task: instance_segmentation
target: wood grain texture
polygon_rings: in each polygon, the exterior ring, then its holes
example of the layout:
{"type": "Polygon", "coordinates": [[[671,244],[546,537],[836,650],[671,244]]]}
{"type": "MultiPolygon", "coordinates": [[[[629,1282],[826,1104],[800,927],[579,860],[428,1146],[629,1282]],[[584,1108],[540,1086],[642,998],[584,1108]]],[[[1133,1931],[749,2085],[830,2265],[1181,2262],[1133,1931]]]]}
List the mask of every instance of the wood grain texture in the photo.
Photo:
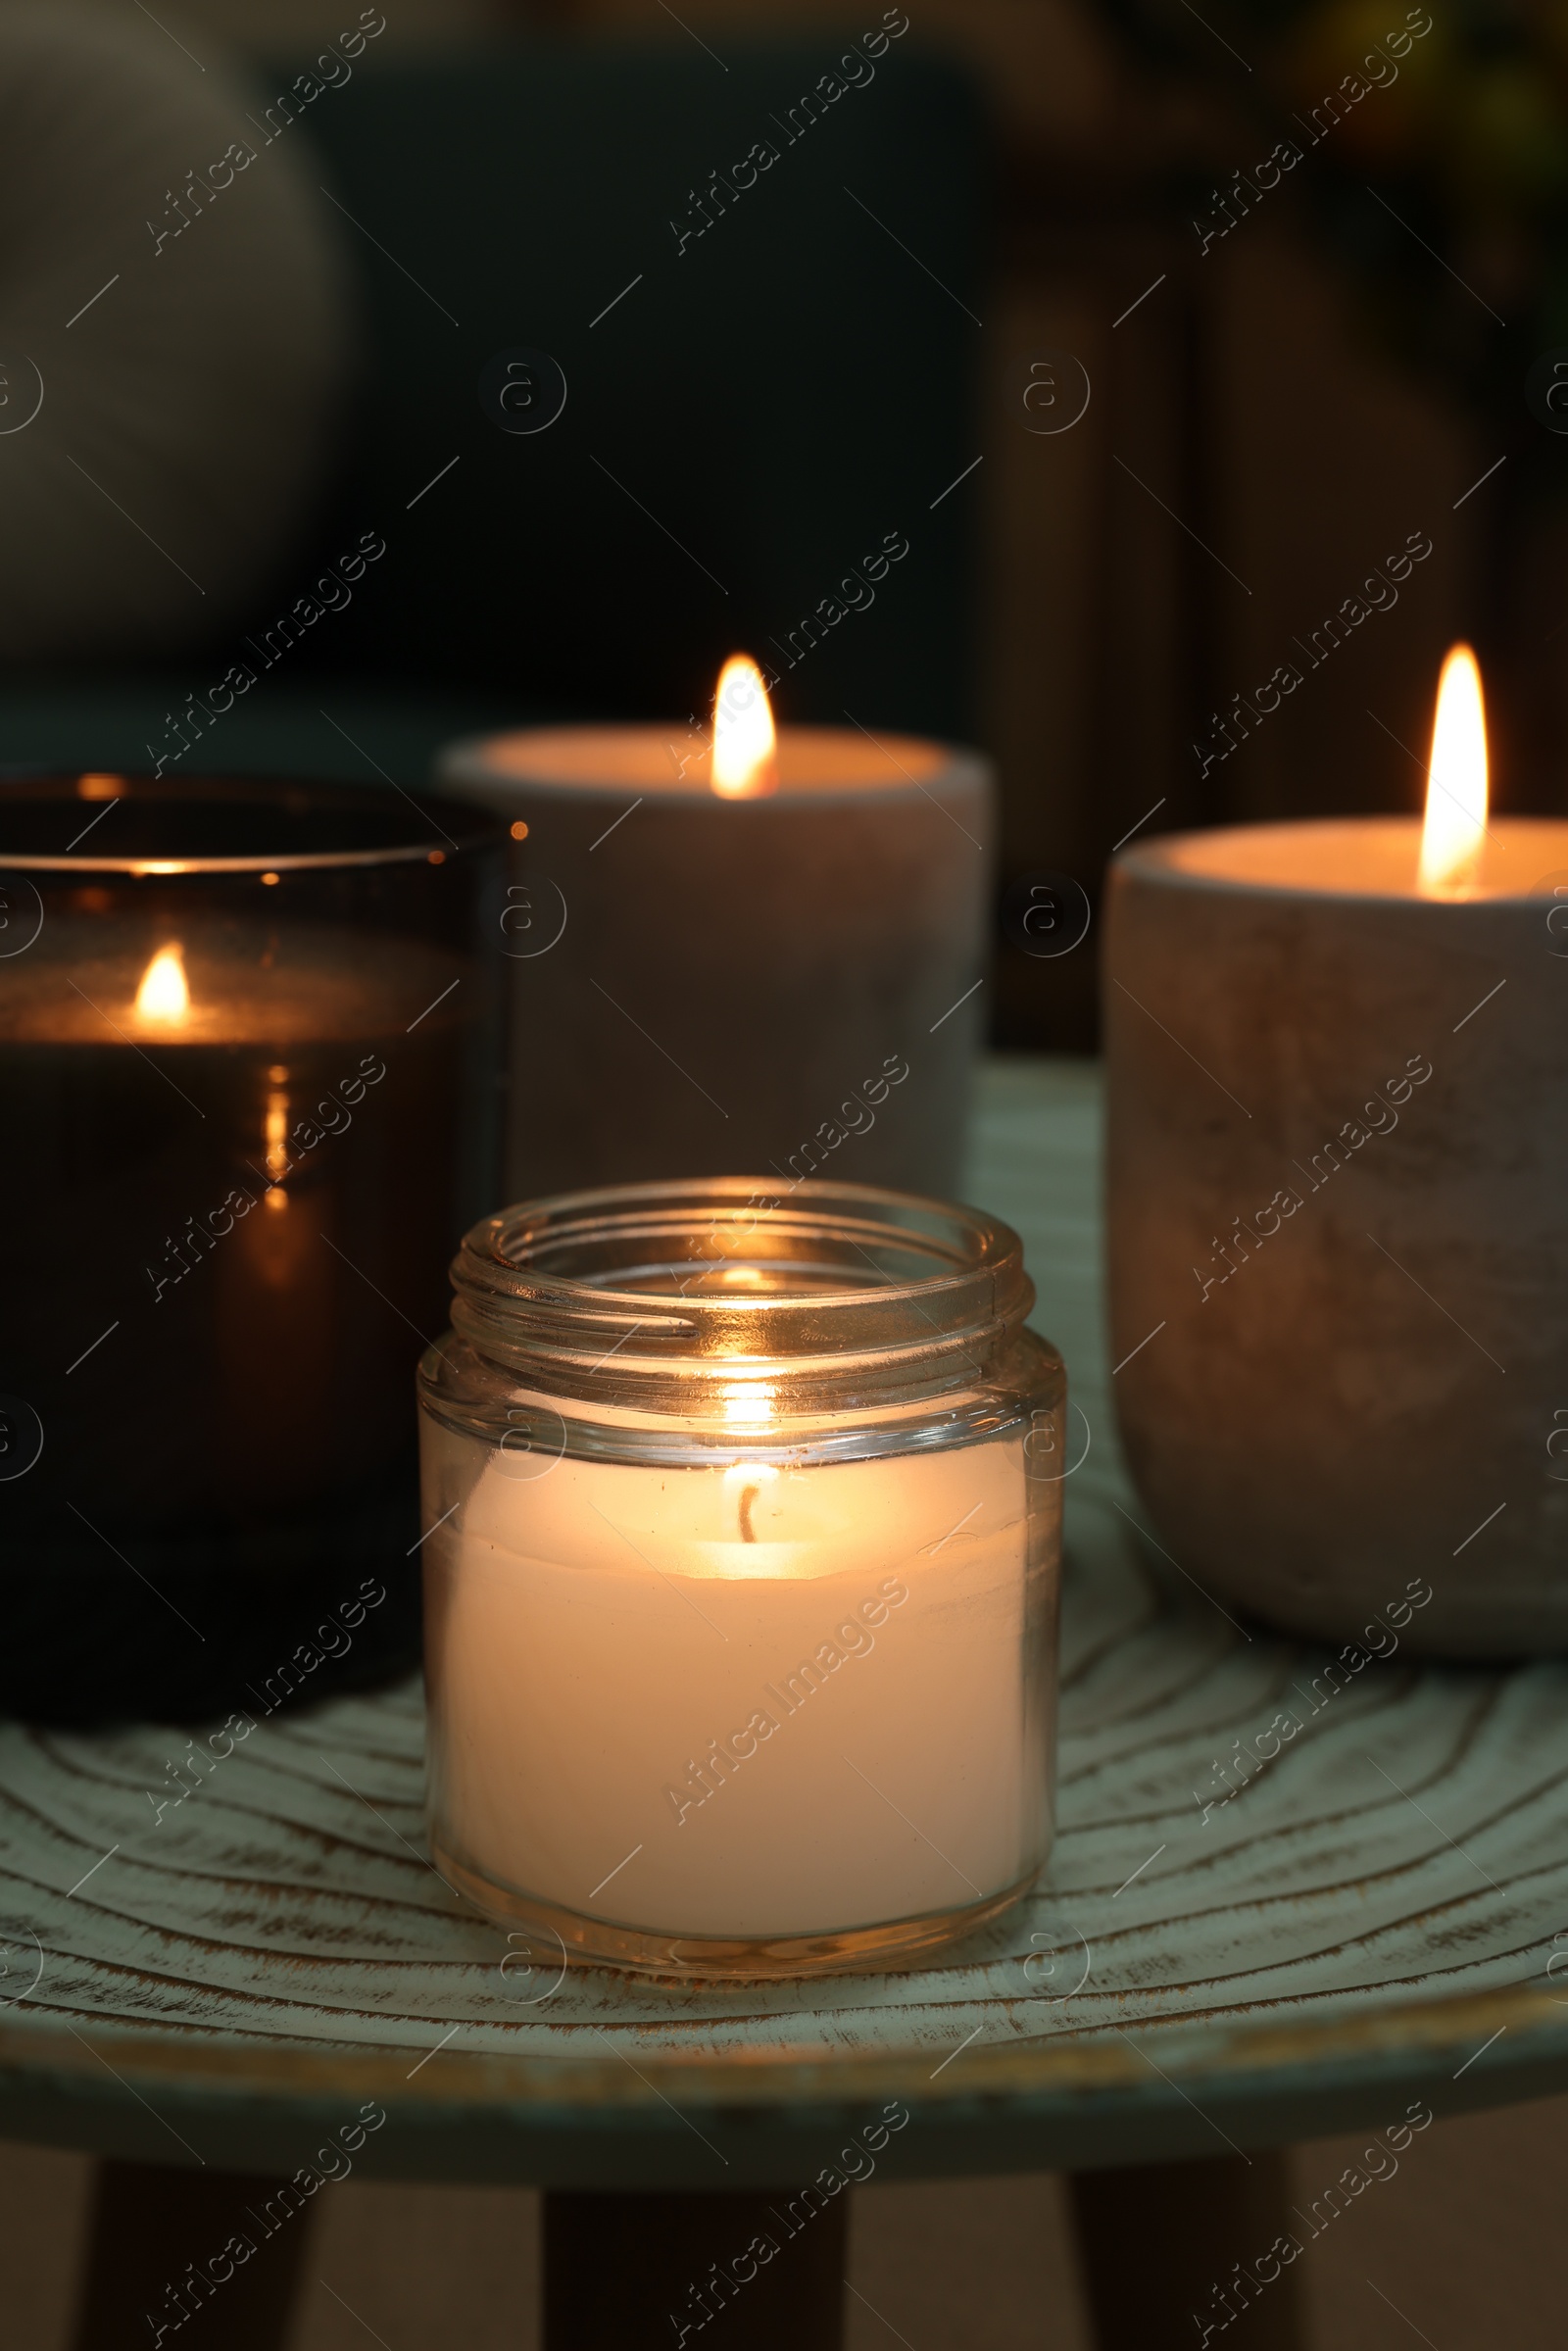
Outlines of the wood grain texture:
{"type": "Polygon", "coordinates": [[[373,2097],[392,2120],[354,2159],[368,2175],[530,2179],[549,2184],[732,2186],[810,2176],[826,2140],[896,2099],[915,2117],[879,2158],[880,2176],[1158,2160],[1396,2119],[1415,2094],[1443,2113],[1568,2083],[1568,1986],[1546,1977],[1554,1946],[1568,1952],[1568,1671],[1552,1662],[1498,1674],[1390,1659],[1327,1686],[1327,1655],[1232,1621],[1144,1541],[1117,1457],[1099,1314],[1098,1087],[1088,1067],[1004,1061],[988,1071],[972,1194],[1022,1230],[1041,1294],[1036,1319],[1065,1350],[1075,1397],[1069,1504],[1058,1840],[1047,1886],[1010,1921],[940,1967],[762,1988],[663,1987],[598,1970],[501,1972],[506,1936],[449,1893],[422,1853],[420,1694],[415,1684],[267,1721],[156,1827],[151,1804],[184,1739],[155,1726],[89,1738],[0,1727],[0,1927],[10,1935],[0,2011],[0,2131],[149,2159],[288,2169],[308,2159],[313,2134],[373,2097]],[[1284,1709],[1300,1727],[1224,1804],[1216,1763],[1255,1743],[1284,1709]]]}

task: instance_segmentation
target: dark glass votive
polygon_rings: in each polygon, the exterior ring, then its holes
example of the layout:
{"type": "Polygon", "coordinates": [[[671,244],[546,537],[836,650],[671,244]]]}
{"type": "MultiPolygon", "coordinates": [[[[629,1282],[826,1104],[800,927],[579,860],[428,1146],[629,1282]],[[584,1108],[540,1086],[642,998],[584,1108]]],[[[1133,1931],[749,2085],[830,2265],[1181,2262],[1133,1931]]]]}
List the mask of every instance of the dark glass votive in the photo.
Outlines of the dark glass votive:
{"type": "Polygon", "coordinates": [[[325,1694],[414,1660],[418,1638],[414,1371],[423,1345],[444,1326],[447,1261],[464,1231],[496,1196],[500,997],[491,971],[504,889],[504,827],[485,812],[443,800],[438,822],[397,792],[296,783],[85,775],[0,781],[0,1709],[58,1724],[242,1708],[256,1718],[297,1693],[325,1694]]]}

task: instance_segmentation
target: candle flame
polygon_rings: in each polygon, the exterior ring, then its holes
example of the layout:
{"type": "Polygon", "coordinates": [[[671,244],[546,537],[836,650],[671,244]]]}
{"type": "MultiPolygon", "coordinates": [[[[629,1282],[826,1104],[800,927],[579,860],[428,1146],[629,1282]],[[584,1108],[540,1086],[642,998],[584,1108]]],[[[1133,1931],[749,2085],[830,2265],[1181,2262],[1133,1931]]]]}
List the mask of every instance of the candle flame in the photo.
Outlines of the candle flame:
{"type": "Polygon", "coordinates": [[[1462,894],[1476,878],[1485,837],[1488,803],[1488,759],[1482,682],[1474,652],[1461,643],[1448,651],[1439,682],[1419,870],[1420,887],[1429,894],[1462,894]]]}
{"type": "Polygon", "coordinates": [[[746,655],[734,655],[727,660],[720,672],[714,700],[712,739],[711,790],[726,797],[751,797],[770,793],[776,788],[775,732],[765,688],[759,666],[746,655]]]}
{"type": "Polygon", "coordinates": [[[182,1025],[189,1017],[189,992],[178,944],[173,942],[154,955],[141,980],[134,1002],[135,1012],[142,1018],[182,1025]]]}

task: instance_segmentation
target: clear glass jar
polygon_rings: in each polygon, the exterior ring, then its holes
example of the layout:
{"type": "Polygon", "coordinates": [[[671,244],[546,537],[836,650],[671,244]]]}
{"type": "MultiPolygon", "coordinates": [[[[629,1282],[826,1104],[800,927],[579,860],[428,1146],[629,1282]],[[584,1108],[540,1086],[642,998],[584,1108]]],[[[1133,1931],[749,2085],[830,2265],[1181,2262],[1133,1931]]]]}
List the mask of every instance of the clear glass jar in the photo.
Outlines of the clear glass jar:
{"type": "Polygon", "coordinates": [[[430,1838],[438,1868],[485,1910],[536,1932],[539,1952],[668,1975],[748,1978],[821,1974],[930,1950],[1007,1909],[1036,1880],[1051,1839],[1064,1376],[1057,1352],[1023,1325],[1035,1298],[1014,1233],[974,1211],[869,1188],[810,1181],[777,1197],[741,1178],[583,1192],[517,1206],[473,1228],[454,1265],[454,1328],[420,1363],[430,1838]]]}

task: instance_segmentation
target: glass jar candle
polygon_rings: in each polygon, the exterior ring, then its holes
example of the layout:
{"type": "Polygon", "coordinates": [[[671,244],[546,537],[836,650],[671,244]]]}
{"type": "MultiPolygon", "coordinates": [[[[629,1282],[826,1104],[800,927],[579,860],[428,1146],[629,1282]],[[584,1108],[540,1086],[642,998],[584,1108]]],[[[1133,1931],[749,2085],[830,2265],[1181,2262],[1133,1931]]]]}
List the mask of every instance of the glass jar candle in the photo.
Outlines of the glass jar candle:
{"type": "Polygon", "coordinates": [[[430,1837],[438,1867],[457,1889],[568,1956],[664,1975],[746,1978],[832,1972],[929,1950],[1007,1909],[1037,1878],[1051,1838],[1064,1373],[1057,1352],[1023,1325],[1035,1298],[1014,1233],[973,1211],[871,1188],[809,1182],[779,1199],[739,1178],[568,1194],[514,1208],[473,1228],[454,1265],[453,1331],[420,1363],[430,1837]]]}
{"type": "Polygon", "coordinates": [[[0,1090],[11,1127],[0,1196],[0,1709],[59,1723],[272,1708],[299,1691],[320,1694],[418,1654],[417,1491],[410,1380],[420,1350],[444,1317],[450,1249],[495,1192],[504,829],[484,812],[443,803],[438,825],[396,791],[289,782],[91,775],[0,780],[0,1090]]]}

